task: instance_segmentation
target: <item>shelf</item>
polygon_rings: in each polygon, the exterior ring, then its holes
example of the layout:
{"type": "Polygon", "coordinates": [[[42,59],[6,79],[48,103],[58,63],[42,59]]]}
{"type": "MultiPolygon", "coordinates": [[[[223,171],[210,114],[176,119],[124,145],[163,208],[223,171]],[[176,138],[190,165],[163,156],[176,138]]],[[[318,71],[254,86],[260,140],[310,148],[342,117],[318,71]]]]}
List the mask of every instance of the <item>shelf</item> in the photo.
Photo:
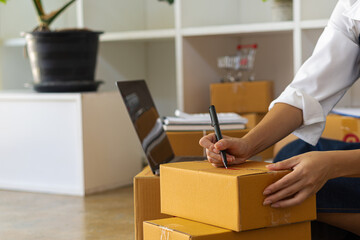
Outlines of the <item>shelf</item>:
{"type": "Polygon", "coordinates": [[[293,31],[295,24],[291,21],[287,22],[266,23],[246,24],[231,25],[219,26],[206,27],[184,28],[182,31],[182,35],[185,37],[199,36],[218,35],[222,35],[250,33],[259,33],[289,31],[293,31]]]}
{"type": "MultiPolygon", "coordinates": [[[[293,31],[295,26],[293,22],[289,21],[289,22],[264,23],[248,24],[228,25],[222,26],[200,27],[185,28],[180,31],[184,37],[217,35],[227,35],[249,33],[263,33],[270,32],[293,31]]],[[[105,33],[99,37],[101,42],[118,41],[129,41],[146,40],[169,39],[175,38],[175,29],[164,29],[160,30],[129,31],[123,32],[113,32],[105,33]]],[[[326,18],[321,20],[311,20],[301,21],[300,25],[301,29],[320,29],[325,27],[328,21],[326,18]]],[[[8,47],[25,46],[25,38],[14,38],[10,39],[4,40],[4,45],[8,47]]]]}
{"type": "Polygon", "coordinates": [[[23,38],[12,38],[10,39],[6,39],[3,41],[3,45],[7,47],[12,47],[25,46],[25,39],[23,38]]]}
{"type": "Polygon", "coordinates": [[[301,29],[305,30],[308,29],[321,29],[325,27],[326,27],[327,23],[328,23],[328,19],[321,19],[319,20],[309,20],[301,21],[300,24],[301,29]]]}
{"type": "Polygon", "coordinates": [[[100,36],[100,38],[101,42],[116,41],[125,41],[142,40],[146,40],[167,39],[171,39],[175,38],[175,29],[165,29],[163,30],[152,30],[136,31],[116,32],[112,32],[106,33],[100,36]]]}
{"type": "MultiPolygon", "coordinates": [[[[166,29],[162,30],[151,30],[137,31],[115,32],[104,33],[104,34],[100,36],[100,41],[102,42],[117,41],[129,41],[146,40],[169,39],[174,39],[175,37],[175,29],[166,29]]],[[[7,39],[3,40],[3,45],[7,47],[13,47],[24,46],[25,44],[25,39],[23,38],[9,38],[11,39],[7,39]]]]}

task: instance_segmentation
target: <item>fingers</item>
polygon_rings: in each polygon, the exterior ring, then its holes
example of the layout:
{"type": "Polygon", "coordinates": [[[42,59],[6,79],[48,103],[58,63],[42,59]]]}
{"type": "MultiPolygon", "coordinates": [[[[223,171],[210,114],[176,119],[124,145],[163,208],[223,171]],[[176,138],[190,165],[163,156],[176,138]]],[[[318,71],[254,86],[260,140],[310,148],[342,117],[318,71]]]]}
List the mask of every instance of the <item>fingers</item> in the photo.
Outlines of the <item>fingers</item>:
{"type": "Polygon", "coordinates": [[[263,205],[270,205],[274,203],[278,202],[284,199],[288,198],[292,196],[298,192],[302,189],[302,181],[299,181],[288,187],[284,188],[277,192],[266,197],[263,203],[263,205]]]}
{"type": "Polygon", "coordinates": [[[268,195],[276,192],[291,185],[300,180],[300,175],[298,171],[294,171],[290,173],[281,178],[281,179],[270,185],[266,188],[265,189],[263,193],[264,195],[268,195]]]}
{"type": "Polygon", "coordinates": [[[271,203],[271,207],[276,208],[282,208],[289,207],[297,205],[301,203],[307,198],[311,195],[311,192],[307,189],[305,189],[299,192],[293,197],[276,202],[272,204],[271,203]]]}
{"type": "Polygon", "coordinates": [[[209,149],[214,148],[213,146],[216,141],[216,137],[214,133],[210,133],[212,134],[209,134],[203,137],[199,140],[199,144],[203,147],[209,149]]]}
{"type": "Polygon", "coordinates": [[[280,170],[285,170],[292,169],[300,162],[300,158],[297,156],[296,156],[289,159],[279,162],[272,164],[270,164],[266,166],[269,170],[275,170],[273,171],[280,170]]]}
{"type": "MultiPolygon", "coordinates": [[[[207,149],[206,148],[206,153],[208,161],[211,163],[215,166],[223,166],[222,158],[220,154],[212,152],[207,149]]],[[[232,164],[233,161],[234,163],[235,158],[234,156],[227,154],[226,155],[226,156],[228,164],[232,164]]]]}
{"type": "Polygon", "coordinates": [[[246,156],[242,156],[244,146],[239,143],[238,139],[225,136],[220,141],[216,141],[216,137],[214,133],[208,135],[203,137],[199,140],[199,144],[206,149],[206,154],[209,162],[216,166],[223,166],[222,158],[220,154],[221,151],[226,151],[227,161],[229,165],[236,164],[240,164],[246,161],[246,156]]]}
{"type": "Polygon", "coordinates": [[[232,138],[225,138],[224,140],[224,138],[220,140],[215,143],[214,146],[217,150],[224,150],[230,148],[233,144],[234,143],[232,138]]]}

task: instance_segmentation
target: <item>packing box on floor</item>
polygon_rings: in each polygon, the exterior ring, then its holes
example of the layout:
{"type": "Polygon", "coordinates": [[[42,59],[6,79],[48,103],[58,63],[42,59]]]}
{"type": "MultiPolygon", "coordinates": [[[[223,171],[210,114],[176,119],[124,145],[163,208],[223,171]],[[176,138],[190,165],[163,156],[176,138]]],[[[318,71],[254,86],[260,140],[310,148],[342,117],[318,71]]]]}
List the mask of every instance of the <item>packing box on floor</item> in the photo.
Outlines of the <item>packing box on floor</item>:
{"type": "Polygon", "coordinates": [[[134,177],[134,209],[135,231],[135,240],[143,240],[143,229],[142,227],[143,221],[163,218],[170,217],[169,215],[161,214],[160,209],[160,180],[159,176],[154,175],[149,167],[145,167],[144,170],[134,177]]]}
{"type": "Polygon", "coordinates": [[[219,240],[280,240],[284,239],[301,240],[310,240],[311,238],[310,222],[306,222],[291,224],[275,227],[264,228],[242,232],[237,232],[201,223],[179,218],[168,218],[144,222],[144,240],[219,240]]]}
{"type": "Polygon", "coordinates": [[[331,114],[327,116],[325,129],[322,135],[322,137],[348,142],[359,142],[360,136],[360,119],[352,117],[338,115],[334,114],[331,114]]]}
{"type": "Polygon", "coordinates": [[[215,105],[217,112],[227,112],[246,113],[255,112],[259,113],[263,113],[267,112],[270,104],[273,99],[273,83],[270,81],[257,81],[253,82],[222,83],[210,84],[210,92],[211,104],[215,105]]]}
{"type": "Polygon", "coordinates": [[[243,164],[232,167],[230,169],[220,168],[216,168],[206,161],[201,161],[197,162],[192,162],[172,163],[161,165],[160,170],[161,208],[161,212],[167,214],[213,225],[236,231],[241,231],[298,222],[312,220],[316,218],[315,196],[310,197],[301,204],[293,207],[278,209],[267,206],[263,206],[264,197],[263,192],[265,188],[279,179],[286,175],[290,171],[283,171],[269,172],[265,166],[267,163],[249,161],[243,164]]]}

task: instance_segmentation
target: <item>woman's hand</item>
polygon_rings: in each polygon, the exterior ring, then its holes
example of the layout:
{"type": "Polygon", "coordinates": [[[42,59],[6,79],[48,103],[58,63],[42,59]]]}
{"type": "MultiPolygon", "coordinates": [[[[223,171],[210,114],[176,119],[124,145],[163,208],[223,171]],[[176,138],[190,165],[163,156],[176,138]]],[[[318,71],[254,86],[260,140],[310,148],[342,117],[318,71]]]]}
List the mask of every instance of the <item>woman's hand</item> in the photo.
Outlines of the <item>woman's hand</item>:
{"type": "Polygon", "coordinates": [[[265,205],[270,205],[275,208],[282,207],[290,207],[302,203],[307,198],[319,191],[324,184],[330,179],[334,177],[332,175],[333,173],[331,164],[333,157],[332,152],[308,152],[274,164],[271,164],[267,166],[269,170],[285,170],[290,169],[294,170],[266,188],[263,193],[266,197],[263,203],[265,205]]]}
{"type": "Polygon", "coordinates": [[[225,137],[216,143],[216,137],[214,133],[205,136],[200,139],[199,143],[202,147],[206,148],[206,153],[208,161],[215,167],[223,167],[222,159],[220,153],[221,150],[225,150],[227,157],[228,165],[240,164],[246,161],[250,157],[249,152],[249,148],[248,144],[245,140],[238,138],[234,138],[226,136],[222,136],[225,137]]]}

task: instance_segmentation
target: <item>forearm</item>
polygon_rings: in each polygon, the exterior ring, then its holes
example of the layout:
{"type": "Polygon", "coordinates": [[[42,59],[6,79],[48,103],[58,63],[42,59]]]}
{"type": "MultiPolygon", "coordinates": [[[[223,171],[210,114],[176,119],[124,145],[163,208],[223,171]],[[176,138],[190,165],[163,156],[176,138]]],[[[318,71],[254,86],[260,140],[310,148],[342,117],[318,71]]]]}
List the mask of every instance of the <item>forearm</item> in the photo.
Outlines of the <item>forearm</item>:
{"type": "Polygon", "coordinates": [[[294,107],[290,105],[282,103],[277,103],[266,115],[261,122],[246,135],[242,138],[249,143],[249,151],[250,155],[254,155],[262,151],[288,135],[296,129],[301,126],[303,121],[302,110],[294,107]]]}
{"type": "Polygon", "coordinates": [[[328,152],[328,160],[331,167],[330,179],[340,177],[359,177],[360,175],[360,148],[355,150],[331,151],[328,152]]]}

